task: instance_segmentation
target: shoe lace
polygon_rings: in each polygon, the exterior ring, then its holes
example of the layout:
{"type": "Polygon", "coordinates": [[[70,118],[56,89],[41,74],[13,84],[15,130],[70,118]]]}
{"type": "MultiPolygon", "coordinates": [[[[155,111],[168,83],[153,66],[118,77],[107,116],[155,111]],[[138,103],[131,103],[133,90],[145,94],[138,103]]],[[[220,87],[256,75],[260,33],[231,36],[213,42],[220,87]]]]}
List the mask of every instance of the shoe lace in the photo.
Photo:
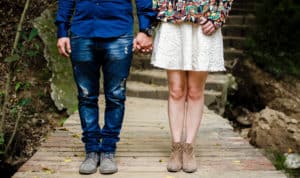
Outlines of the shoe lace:
{"type": "Polygon", "coordinates": [[[180,144],[176,144],[172,146],[171,151],[174,152],[182,152],[182,150],[183,150],[181,145],[180,144]]]}
{"type": "Polygon", "coordinates": [[[95,157],[97,153],[93,152],[89,152],[91,153],[87,153],[86,158],[87,159],[91,159],[95,158],[95,157]]]}
{"type": "Polygon", "coordinates": [[[190,155],[192,155],[194,152],[193,146],[189,145],[191,144],[188,144],[184,145],[185,149],[184,147],[184,152],[190,155]]]}
{"type": "Polygon", "coordinates": [[[174,144],[173,146],[172,144],[171,151],[171,159],[175,158],[176,153],[179,153],[177,152],[182,153],[183,149],[181,145],[182,144],[174,144]]]}
{"type": "Polygon", "coordinates": [[[112,153],[103,153],[103,158],[105,158],[113,161],[114,157],[114,154],[112,153]]]}

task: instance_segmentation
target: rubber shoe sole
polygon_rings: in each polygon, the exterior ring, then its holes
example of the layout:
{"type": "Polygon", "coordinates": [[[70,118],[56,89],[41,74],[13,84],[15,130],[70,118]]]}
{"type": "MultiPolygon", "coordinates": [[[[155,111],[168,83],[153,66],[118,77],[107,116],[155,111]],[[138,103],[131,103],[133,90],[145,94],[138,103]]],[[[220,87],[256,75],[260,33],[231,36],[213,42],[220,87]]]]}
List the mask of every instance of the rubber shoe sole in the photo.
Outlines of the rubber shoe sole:
{"type": "Polygon", "coordinates": [[[101,174],[113,174],[118,172],[118,169],[114,170],[104,170],[100,168],[99,170],[101,174]]]}

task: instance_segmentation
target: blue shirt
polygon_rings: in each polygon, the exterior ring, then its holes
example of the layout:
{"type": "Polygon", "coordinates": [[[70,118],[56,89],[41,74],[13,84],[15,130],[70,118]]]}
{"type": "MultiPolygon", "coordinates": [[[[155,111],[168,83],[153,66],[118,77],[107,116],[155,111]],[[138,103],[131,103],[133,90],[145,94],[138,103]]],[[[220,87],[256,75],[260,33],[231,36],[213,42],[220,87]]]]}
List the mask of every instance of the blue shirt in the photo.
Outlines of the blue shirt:
{"type": "MultiPolygon", "coordinates": [[[[76,35],[83,37],[100,37],[104,38],[117,37],[127,33],[133,33],[133,15],[132,0],[59,0],[58,5],[58,10],[56,20],[55,22],[58,28],[58,38],[63,37],[68,37],[69,30],[76,35]]],[[[135,0],[136,2],[138,21],[139,19],[139,29],[144,30],[150,27],[152,22],[157,14],[156,12],[152,10],[152,0],[135,0]]]]}

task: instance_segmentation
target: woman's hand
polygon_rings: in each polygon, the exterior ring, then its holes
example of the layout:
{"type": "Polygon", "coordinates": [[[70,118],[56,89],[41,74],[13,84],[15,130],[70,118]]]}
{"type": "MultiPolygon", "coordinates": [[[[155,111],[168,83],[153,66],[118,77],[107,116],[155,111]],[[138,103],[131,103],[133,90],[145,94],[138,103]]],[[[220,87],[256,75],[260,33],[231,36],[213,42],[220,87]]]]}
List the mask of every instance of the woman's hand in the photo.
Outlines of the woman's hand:
{"type": "Polygon", "coordinates": [[[213,23],[211,23],[213,22],[205,18],[202,18],[200,24],[202,28],[203,34],[207,35],[209,36],[213,34],[217,29],[213,23]]]}
{"type": "Polygon", "coordinates": [[[141,32],[139,32],[134,40],[133,45],[134,50],[136,50],[144,53],[148,53],[152,51],[152,47],[153,41],[152,37],[150,37],[145,34],[141,32]]]}

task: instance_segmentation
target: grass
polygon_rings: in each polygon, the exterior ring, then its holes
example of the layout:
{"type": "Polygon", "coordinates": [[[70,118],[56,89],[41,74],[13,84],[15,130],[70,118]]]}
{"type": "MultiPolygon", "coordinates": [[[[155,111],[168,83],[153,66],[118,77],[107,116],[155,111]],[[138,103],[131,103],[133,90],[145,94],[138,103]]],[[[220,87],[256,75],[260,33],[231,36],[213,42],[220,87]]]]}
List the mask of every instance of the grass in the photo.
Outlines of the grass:
{"type": "Polygon", "coordinates": [[[58,124],[59,126],[63,126],[64,124],[67,120],[67,118],[64,118],[60,119],[58,124]]]}
{"type": "Polygon", "coordinates": [[[287,168],[285,164],[284,163],[286,159],[285,155],[282,153],[278,151],[270,149],[266,149],[268,150],[264,150],[263,154],[270,160],[277,170],[281,170],[282,171],[286,174],[288,178],[299,178],[300,176],[300,169],[291,169],[287,168]]]}

